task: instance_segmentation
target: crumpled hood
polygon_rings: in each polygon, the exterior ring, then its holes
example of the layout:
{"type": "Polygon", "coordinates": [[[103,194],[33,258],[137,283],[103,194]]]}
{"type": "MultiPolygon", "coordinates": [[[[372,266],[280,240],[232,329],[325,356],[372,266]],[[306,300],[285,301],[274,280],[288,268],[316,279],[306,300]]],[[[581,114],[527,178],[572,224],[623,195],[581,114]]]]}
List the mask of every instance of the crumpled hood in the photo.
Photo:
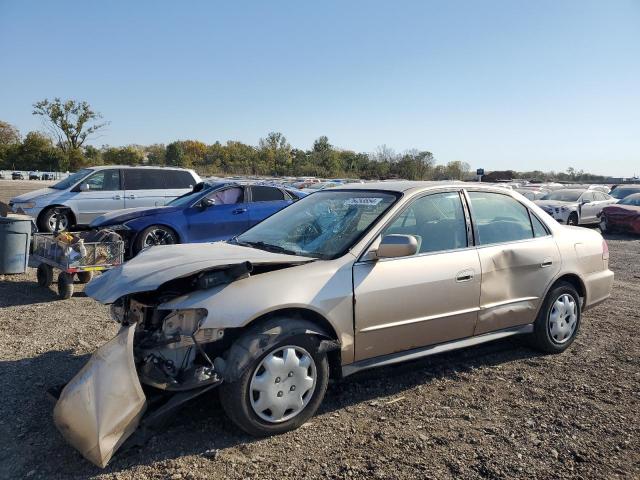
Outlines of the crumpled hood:
{"type": "Polygon", "coordinates": [[[577,202],[571,202],[555,200],[538,200],[533,203],[541,207],[558,207],[575,208],[579,207],[577,202]]]}
{"type": "Polygon", "coordinates": [[[221,242],[214,243],[202,243],[155,246],[143,251],[131,260],[97,277],[86,286],[85,293],[99,302],[108,304],[125,295],[155,290],[167,281],[191,275],[201,271],[249,262],[254,265],[265,264],[300,264],[315,260],[313,258],[267,252],[262,250],[221,242]]]}
{"type": "Polygon", "coordinates": [[[170,206],[163,206],[161,207],[142,207],[123,209],[113,211],[98,217],[91,222],[90,227],[99,227],[120,224],[133,219],[158,214],[166,214],[180,210],[180,207],[170,206]]]}
{"type": "Polygon", "coordinates": [[[35,199],[41,196],[47,195],[55,193],[62,193],[62,191],[57,189],[49,188],[44,188],[36,190],[11,198],[10,201],[12,203],[17,203],[30,201],[35,199]]]}

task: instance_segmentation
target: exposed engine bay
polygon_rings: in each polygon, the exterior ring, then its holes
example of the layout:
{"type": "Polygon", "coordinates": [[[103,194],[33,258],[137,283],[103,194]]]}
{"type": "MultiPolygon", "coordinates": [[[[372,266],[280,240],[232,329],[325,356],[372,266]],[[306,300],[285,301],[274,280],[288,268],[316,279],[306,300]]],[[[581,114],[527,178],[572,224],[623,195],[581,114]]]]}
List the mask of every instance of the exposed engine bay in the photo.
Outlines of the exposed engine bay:
{"type": "MultiPolygon", "coordinates": [[[[204,386],[221,381],[220,373],[216,371],[214,360],[222,354],[229,346],[231,338],[225,341],[225,330],[216,328],[200,328],[207,315],[207,311],[203,309],[171,310],[162,310],[157,307],[167,301],[195,290],[207,289],[249,276],[253,270],[251,263],[245,262],[223,270],[205,271],[189,277],[171,280],[162,285],[155,291],[121,297],[111,307],[111,318],[125,326],[136,324],[133,347],[134,359],[140,380],[142,384],[169,391],[184,391],[204,386]]],[[[218,362],[219,367],[223,362],[220,358],[218,362]]]]}

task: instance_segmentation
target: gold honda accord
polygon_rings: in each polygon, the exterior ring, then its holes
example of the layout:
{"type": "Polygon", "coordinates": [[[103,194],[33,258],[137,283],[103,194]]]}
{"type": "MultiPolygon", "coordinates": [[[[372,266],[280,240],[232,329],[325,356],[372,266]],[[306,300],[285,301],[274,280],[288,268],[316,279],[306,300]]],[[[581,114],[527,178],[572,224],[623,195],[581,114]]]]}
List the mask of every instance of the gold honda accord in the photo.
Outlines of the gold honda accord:
{"type": "Polygon", "coordinates": [[[366,369],[414,359],[515,335],[524,335],[534,347],[548,353],[560,353],[570,346],[579,330],[582,312],[609,297],[613,280],[606,243],[597,231],[560,225],[537,206],[513,191],[479,184],[412,182],[383,182],[345,186],[312,193],[228,242],[151,247],[130,261],[93,280],[86,288],[87,295],[110,306],[112,317],[122,325],[119,334],[95,353],[81,371],[57,393],[54,421],[67,440],[91,461],[103,467],[123,442],[140,426],[150,427],[194,397],[217,387],[225,413],[244,431],[260,436],[282,433],[299,427],[313,415],[324,397],[329,376],[345,376],[366,369]]]}

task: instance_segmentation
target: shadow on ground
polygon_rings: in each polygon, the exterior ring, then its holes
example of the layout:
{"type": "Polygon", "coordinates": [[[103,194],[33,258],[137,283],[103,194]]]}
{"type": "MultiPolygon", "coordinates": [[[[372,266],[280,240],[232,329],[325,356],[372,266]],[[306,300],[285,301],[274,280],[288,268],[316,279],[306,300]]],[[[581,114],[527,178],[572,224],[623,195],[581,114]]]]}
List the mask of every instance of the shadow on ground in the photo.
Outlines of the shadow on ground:
{"type": "MultiPolygon", "coordinates": [[[[24,476],[33,469],[53,476],[62,472],[69,476],[85,477],[110,472],[115,473],[134,467],[185,456],[202,454],[208,450],[235,447],[241,452],[257,439],[243,433],[227,419],[219,403],[215,391],[193,400],[176,413],[164,429],[155,433],[142,447],[130,447],[118,452],[105,470],[98,469],[85,460],[65,442],[54,426],[52,420],[53,403],[47,399],[46,389],[65,382],[75,374],[88,359],[88,355],[76,356],[70,351],[54,351],[35,357],[12,362],[0,362],[0,383],[18,382],[19,386],[11,389],[11,397],[5,399],[2,407],[4,420],[1,424],[2,438],[11,439],[11,446],[0,455],[0,465],[3,458],[22,458],[22,464],[0,467],[0,477],[24,476]],[[23,453],[18,455],[13,450],[23,453]]],[[[461,382],[459,374],[481,367],[488,367],[525,359],[535,362],[539,354],[526,347],[518,340],[507,339],[448,354],[444,354],[395,366],[367,371],[331,383],[324,401],[316,415],[331,413],[352,405],[398,394],[420,385],[428,386],[436,379],[446,378],[461,382]]]]}

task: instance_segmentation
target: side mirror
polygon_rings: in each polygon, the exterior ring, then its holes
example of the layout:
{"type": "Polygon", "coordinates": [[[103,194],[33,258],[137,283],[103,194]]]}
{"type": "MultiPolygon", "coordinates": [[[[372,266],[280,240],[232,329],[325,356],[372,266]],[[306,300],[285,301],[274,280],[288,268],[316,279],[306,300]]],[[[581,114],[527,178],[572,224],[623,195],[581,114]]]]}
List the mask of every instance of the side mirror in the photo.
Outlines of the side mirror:
{"type": "Polygon", "coordinates": [[[86,192],[90,190],[89,184],[87,183],[82,183],[81,185],[80,183],[79,190],[82,192],[86,192]]]}
{"type": "Polygon", "coordinates": [[[201,207],[206,208],[212,207],[212,206],[216,205],[215,199],[204,197],[200,203],[201,207]]]}
{"type": "Polygon", "coordinates": [[[581,200],[581,204],[584,205],[592,202],[586,199],[582,199],[584,200],[581,200]]]}
{"type": "Polygon", "coordinates": [[[376,258],[396,258],[410,256],[416,254],[418,250],[418,240],[412,235],[393,234],[384,236],[381,241],[376,253],[376,258]]]}

